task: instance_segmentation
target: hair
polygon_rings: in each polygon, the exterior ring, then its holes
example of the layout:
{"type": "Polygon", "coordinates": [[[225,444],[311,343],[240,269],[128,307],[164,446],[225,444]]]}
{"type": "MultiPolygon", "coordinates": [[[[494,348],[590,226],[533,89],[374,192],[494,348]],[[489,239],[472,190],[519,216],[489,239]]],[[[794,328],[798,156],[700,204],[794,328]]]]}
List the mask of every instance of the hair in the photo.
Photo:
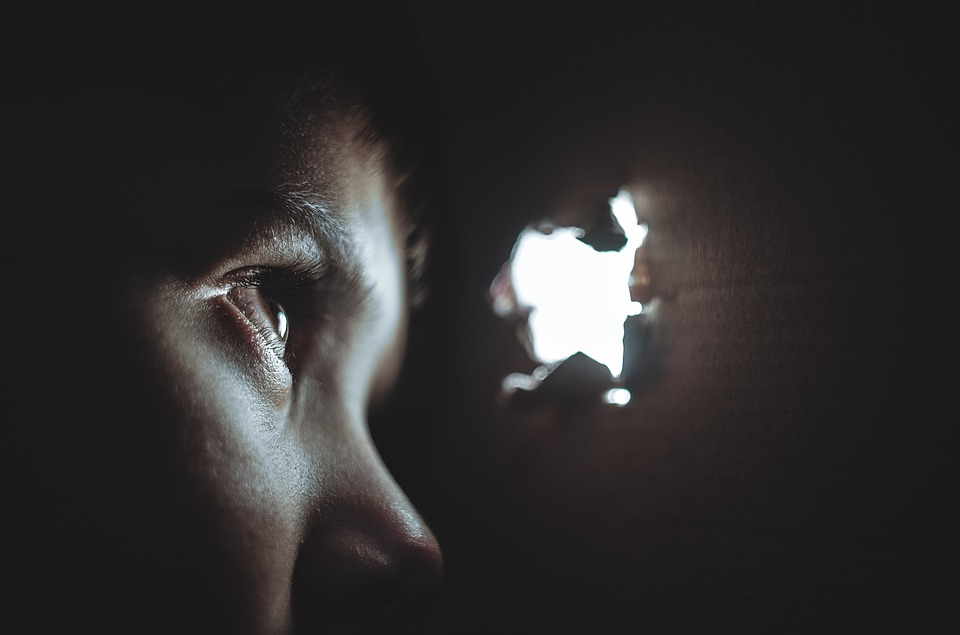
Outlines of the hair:
{"type": "MultiPolygon", "coordinates": [[[[3,167],[17,192],[13,208],[44,207],[44,214],[70,227],[79,219],[57,217],[72,214],[70,207],[43,200],[57,176],[55,167],[30,165],[37,139],[41,145],[61,133],[58,122],[45,121],[38,115],[23,124],[17,117],[37,106],[53,105],[64,126],[84,127],[80,117],[66,120],[60,116],[72,107],[61,88],[81,89],[94,83],[111,89],[162,84],[189,91],[197,100],[215,94],[240,75],[297,83],[301,89],[288,97],[298,100],[319,99],[324,107],[349,108],[362,115],[358,142],[383,148],[384,167],[400,203],[400,229],[404,238],[410,306],[420,306],[429,286],[427,265],[432,221],[437,205],[435,192],[439,182],[438,139],[438,100],[416,44],[415,30],[402,2],[317,3],[286,13],[283,7],[264,12],[262,8],[232,9],[228,15],[156,15],[137,23],[86,11],[75,16],[62,15],[56,24],[23,10],[9,19],[16,35],[0,44],[6,95],[0,95],[0,133],[4,133],[3,167]],[[20,104],[7,111],[7,97],[20,104]]],[[[63,253],[76,257],[67,244],[63,253]]],[[[80,136],[81,145],[91,138],[80,136]]],[[[81,230],[92,226],[85,220],[81,230]]]]}
{"type": "MultiPolygon", "coordinates": [[[[205,55],[210,59],[221,58],[233,65],[275,72],[282,67],[299,87],[290,97],[291,101],[332,111],[356,113],[361,124],[355,139],[362,145],[382,149],[384,166],[400,204],[400,230],[404,239],[410,305],[417,308],[425,298],[429,287],[427,263],[439,184],[439,99],[416,46],[415,30],[401,2],[374,2],[320,8],[313,23],[309,19],[279,28],[265,27],[262,23],[246,24],[219,40],[204,39],[205,55]]],[[[225,82],[231,70],[221,64],[225,82]]]]}

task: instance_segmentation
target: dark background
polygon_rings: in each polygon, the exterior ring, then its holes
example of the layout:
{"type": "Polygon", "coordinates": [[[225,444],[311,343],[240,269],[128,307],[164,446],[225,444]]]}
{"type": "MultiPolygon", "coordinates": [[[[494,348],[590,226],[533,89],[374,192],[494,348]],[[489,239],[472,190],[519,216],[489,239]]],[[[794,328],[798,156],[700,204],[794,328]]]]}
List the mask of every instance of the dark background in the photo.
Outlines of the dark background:
{"type": "Polygon", "coordinates": [[[376,431],[388,464],[436,532],[447,557],[446,585],[414,632],[696,633],[707,632],[847,632],[891,626],[914,632],[928,631],[945,597],[933,582],[946,557],[939,546],[945,466],[938,442],[946,349],[943,276],[950,269],[939,246],[949,209],[940,187],[946,176],[936,153],[952,126],[943,117],[941,16],[925,6],[870,3],[797,4],[773,8],[764,3],[457,3],[410,1],[441,105],[445,210],[439,221],[433,303],[421,317],[410,364],[415,375],[403,424],[376,431]],[[683,382],[675,376],[651,385],[629,407],[518,411],[497,405],[498,386],[505,373],[531,368],[510,331],[490,310],[486,291],[522,227],[545,216],[577,220],[577,210],[593,209],[622,184],[651,183],[684,221],[661,220],[679,246],[661,248],[672,281],[683,286],[693,253],[710,264],[711,252],[683,242],[683,231],[705,235],[715,222],[718,241],[758,239],[757,274],[747,258],[716,261],[734,269],[698,279],[758,304],[752,324],[733,323],[721,307],[697,318],[715,334],[709,356],[721,369],[714,384],[693,388],[694,402],[662,393],[683,382]],[[685,214],[683,205],[711,206],[710,191],[725,194],[715,214],[685,214]],[[740,200],[745,211],[722,210],[740,200]],[[687,179],[664,185],[676,173],[687,179]]]}
{"type": "MultiPolygon", "coordinates": [[[[387,464],[433,529],[445,551],[446,582],[409,633],[787,633],[931,631],[948,598],[951,494],[947,435],[957,419],[952,395],[952,258],[954,115],[945,98],[957,75],[947,54],[953,38],[946,15],[927,3],[538,2],[407,0],[437,98],[440,186],[430,301],[415,319],[407,370],[397,396],[397,418],[373,429],[387,464]],[[548,216],[574,222],[625,185],[651,193],[651,250],[664,291],[680,290],[663,326],[665,368],[622,409],[578,402],[518,410],[497,401],[503,375],[532,368],[512,332],[489,308],[488,288],[523,226],[548,216]]],[[[15,286],[8,296],[9,332],[37,368],[46,362],[34,352],[55,329],[30,326],[31,298],[15,286]]],[[[4,39],[5,81],[18,71],[40,84],[15,36],[18,22],[10,18],[4,39]]],[[[136,21],[128,40],[138,40],[160,14],[189,26],[193,16],[162,10],[136,21]]],[[[35,231],[36,218],[12,210],[7,219],[10,239],[35,231]]],[[[38,50],[57,53],[58,36],[41,20],[38,50]]],[[[9,275],[16,280],[30,259],[12,252],[9,275]]],[[[54,25],[86,42],[68,15],[54,25]]],[[[290,17],[280,8],[271,15],[281,27],[290,17]]],[[[96,22],[112,34],[110,15],[96,22]]]]}

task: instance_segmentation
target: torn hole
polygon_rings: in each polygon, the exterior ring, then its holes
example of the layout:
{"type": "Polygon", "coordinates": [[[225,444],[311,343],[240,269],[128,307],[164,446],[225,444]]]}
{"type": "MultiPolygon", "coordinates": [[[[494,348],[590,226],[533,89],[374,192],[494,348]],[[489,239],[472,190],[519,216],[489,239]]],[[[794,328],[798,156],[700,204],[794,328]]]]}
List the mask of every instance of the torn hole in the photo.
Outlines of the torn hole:
{"type": "MultiPolygon", "coordinates": [[[[629,318],[648,314],[655,304],[654,296],[638,294],[637,289],[649,286],[650,278],[644,260],[638,256],[648,234],[647,224],[639,221],[633,200],[627,189],[621,189],[589,223],[589,232],[580,227],[564,227],[546,223],[529,226],[520,232],[509,259],[492,282],[490,288],[492,310],[500,317],[518,322],[518,338],[532,359],[541,365],[530,375],[515,373],[504,378],[503,389],[507,392],[534,390],[559,366],[575,355],[580,354],[599,364],[609,372],[607,383],[620,383],[623,377],[625,353],[624,346],[625,323],[629,318]]],[[[627,393],[605,393],[604,402],[621,406],[630,400],[627,393]]]]}

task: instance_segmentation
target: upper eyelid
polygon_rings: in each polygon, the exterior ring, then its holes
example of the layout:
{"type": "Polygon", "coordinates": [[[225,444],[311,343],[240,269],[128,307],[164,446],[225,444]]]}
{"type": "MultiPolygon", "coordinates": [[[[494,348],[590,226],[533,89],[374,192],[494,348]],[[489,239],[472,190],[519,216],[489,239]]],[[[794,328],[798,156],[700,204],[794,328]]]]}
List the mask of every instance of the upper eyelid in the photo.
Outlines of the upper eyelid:
{"type": "Polygon", "coordinates": [[[249,286],[280,286],[288,288],[293,287],[316,285],[332,278],[335,272],[328,261],[317,258],[308,260],[294,260],[287,264],[274,266],[254,265],[231,271],[227,274],[226,279],[234,283],[249,286]]]}
{"type": "Polygon", "coordinates": [[[224,215],[220,222],[231,224],[248,223],[248,230],[236,235],[232,245],[205,268],[206,272],[184,281],[204,298],[221,295],[237,284],[244,283],[255,286],[306,287],[321,282],[338,291],[338,307],[357,315],[368,313],[376,294],[376,283],[365,279],[348,224],[335,213],[330,211],[322,199],[302,192],[281,192],[244,191],[227,193],[217,205],[224,215]],[[239,211],[233,215],[227,215],[231,208],[239,211]]]}
{"type": "MultiPolygon", "coordinates": [[[[355,269],[339,269],[327,262],[317,261],[301,262],[283,266],[249,266],[231,272],[225,277],[231,287],[237,285],[261,288],[270,295],[276,295],[275,299],[286,303],[285,308],[311,312],[313,301],[310,296],[315,292],[323,292],[326,298],[333,300],[331,309],[341,316],[371,317],[376,306],[377,291],[374,284],[366,279],[355,269]]],[[[324,317],[330,317],[325,311],[324,317]]]]}

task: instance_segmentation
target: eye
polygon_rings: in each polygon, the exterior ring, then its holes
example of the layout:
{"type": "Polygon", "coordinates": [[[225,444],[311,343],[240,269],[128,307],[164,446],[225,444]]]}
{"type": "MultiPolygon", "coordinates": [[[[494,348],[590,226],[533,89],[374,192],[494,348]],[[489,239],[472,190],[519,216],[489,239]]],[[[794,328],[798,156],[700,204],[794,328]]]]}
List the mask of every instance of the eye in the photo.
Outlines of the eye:
{"type": "Polygon", "coordinates": [[[278,359],[289,367],[294,355],[288,343],[292,339],[302,341],[305,336],[322,331],[330,323],[332,306],[337,304],[338,287],[328,262],[320,260],[298,260],[282,266],[252,266],[230,272],[224,279],[228,289],[226,297],[248,321],[259,343],[266,346],[278,359]]]}
{"type": "Polygon", "coordinates": [[[269,290],[261,286],[244,284],[233,287],[227,294],[227,298],[235,305],[251,324],[270,350],[283,360],[286,353],[286,344],[289,337],[290,325],[287,313],[279,301],[269,297],[269,290]]]}

